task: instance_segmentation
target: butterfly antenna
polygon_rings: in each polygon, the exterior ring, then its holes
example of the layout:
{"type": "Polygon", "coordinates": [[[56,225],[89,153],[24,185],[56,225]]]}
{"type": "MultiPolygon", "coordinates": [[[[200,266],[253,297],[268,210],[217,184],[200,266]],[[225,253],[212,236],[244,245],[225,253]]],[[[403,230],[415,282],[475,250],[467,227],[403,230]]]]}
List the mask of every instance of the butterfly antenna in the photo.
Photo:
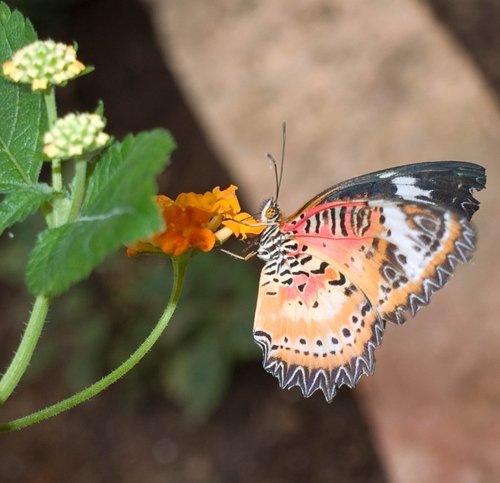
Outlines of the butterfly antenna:
{"type": "Polygon", "coordinates": [[[272,164],[274,171],[275,177],[276,191],[276,195],[275,199],[277,202],[277,198],[279,191],[280,177],[279,179],[278,172],[277,163],[272,154],[268,153],[266,155],[268,159],[272,164]]]}
{"type": "Polygon", "coordinates": [[[283,122],[282,127],[282,150],[279,174],[278,173],[278,164],[274,158],[271,153],[267,153],[267,157],[273,165],[275,176],[276,192],[275,197],[275,201],[278,201],[278,198],[282,179],[284,168],[285,147],[286,143],[286,122],[283,122]]]}
{"type": "Polygon", "coordinates": [[[282,150],[281,154],[280,171],[279,177],[277,183],[276,198],[276,202],[278,199],[279,193],[281,185],[283,175],[284,167],[285,152],[286,142],[286,123],[287,122],[283,121],[282,126],[282,150]]]}

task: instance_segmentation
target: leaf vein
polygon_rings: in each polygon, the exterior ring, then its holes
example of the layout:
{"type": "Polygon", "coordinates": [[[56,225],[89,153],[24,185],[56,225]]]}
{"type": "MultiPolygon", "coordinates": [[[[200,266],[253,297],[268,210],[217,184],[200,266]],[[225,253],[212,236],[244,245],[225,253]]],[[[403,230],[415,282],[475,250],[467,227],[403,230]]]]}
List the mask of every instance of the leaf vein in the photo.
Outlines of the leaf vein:
{"type": "Polygon", "coordinates": [[[84,216],[79,217],[76,221],[78,222],[80,221],[87,222],[102,221],[107,220],[114,217],[134,214],[135,210],[124,208],[116,208],[104,213],[98,215],[84,216]]]}

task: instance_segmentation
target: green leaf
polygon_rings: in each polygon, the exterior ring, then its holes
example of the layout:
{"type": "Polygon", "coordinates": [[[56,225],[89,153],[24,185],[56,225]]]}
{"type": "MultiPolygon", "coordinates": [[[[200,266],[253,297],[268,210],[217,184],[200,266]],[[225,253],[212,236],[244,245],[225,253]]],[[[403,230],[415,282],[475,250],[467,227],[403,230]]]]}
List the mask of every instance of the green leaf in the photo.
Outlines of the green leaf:
{"type": "Polygon", "coordinates": [[[23,186],[16,191],[6,195],[0,204],[0,235],[8,228],[17,222],[22,221],[29,215],[37,210],[43,202],[49,199],[52,195],[52,190],[47,184],[38,184],[37,185],[23,186]]]}
{"type": "Polygon", "coordinates": [[[167,158],[176,145],[168,132],[159,129],[154,131],[133,136],[127,136],[122,143],[114,143],[97,163],[89,179],[87,194],[79,216],[74,222],[55,228],[46,230],[40,235],[28,261],[27,276],[29,289],[36,294],[48,293],[55,296],[89,275],[93,268],[103,261],[108,254],[126,244],[130,244],[162,228],[162,221],[153,198],[156,191],[154,179],[167,163],[167,158]]]}
{"type": "MultiPolygon", "coordinates": [[[[46,111],[42,92],[32,92],[30,85],[14,84],[0,74],[0,192],[6,193],[17,190],[20,185],[29,185],[37,182],[42,163],[42,135],[47,129],[46,111]]],[[[20,48],[36,40],[37,36],[30,22],[17,11],[11,12],[5,3],[0,3],[0,65],[12,58],[14,52],[20,48]]]]}

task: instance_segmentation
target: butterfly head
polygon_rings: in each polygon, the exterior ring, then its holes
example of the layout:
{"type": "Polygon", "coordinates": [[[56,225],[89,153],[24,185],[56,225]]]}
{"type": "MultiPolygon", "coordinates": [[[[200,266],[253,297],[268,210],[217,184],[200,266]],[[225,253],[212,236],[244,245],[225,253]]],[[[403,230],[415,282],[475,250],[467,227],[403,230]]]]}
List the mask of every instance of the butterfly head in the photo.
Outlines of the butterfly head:
{"type": "Polygon", "coordinates": [[[272,223],[276,222],[280,219],[281,215],[281,211],[278,205],[276,199],[270,198],[264,202],[261,212],[260,218],[262,222],[267,223],[272,223]]]}

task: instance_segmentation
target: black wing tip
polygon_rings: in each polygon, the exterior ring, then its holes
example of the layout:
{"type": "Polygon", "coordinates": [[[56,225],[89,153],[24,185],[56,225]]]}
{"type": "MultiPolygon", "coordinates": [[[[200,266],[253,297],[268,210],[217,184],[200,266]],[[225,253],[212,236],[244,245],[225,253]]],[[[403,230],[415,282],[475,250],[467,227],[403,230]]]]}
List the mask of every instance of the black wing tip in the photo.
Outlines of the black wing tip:
{"type": "Polygon", "coordinates": [[[443,205],[455,210],[462,216],[465,215],[469,221],[479,208],[480,202],[473,195],[475,191],[480,191],[486,187],[486,169],[482,166],[475,163],[464,161],[427,161],[429,162],[417,163],[402,168],[410,174],[415,173],[426,173],[427,180],[426,182],[433,193],[430,201],[438,204],[443,203],[443,205]]]}
{"type": "Polygon", "coordinates": [[[479,210],[480,202],[472,196],[474,191],[482,191],[486,186],[487,177],[486,176],[486,169],[482,166],[474,163],[466,162],[453,162],[457,165],[453,170],[454,174],[463,180],[462,185],[457,188],[464,189],[465,192],[462,200],[460,203],[461,212],[466,214],[468,220],[470,220],[475,212],[479,210]]]}
{"type": "Polygon", "coordinates": [[[443,181],[444,185],[442,185],[437,176],[432,179],[435,184],[435,195],[437,199],[442,199],[443,203],[453,208],[461,214],[466,216],[469,221],[475,212],[479,209],[480,202],[473,195],[474,191],[480,191],[486,187],[486,169],[482,166],[475,163],[464,161],[428,161],[430,162],[418,163],[409,166],[410,171],[421,172],[427,171],[431,174],[441,173],[441,177],[443,181]]]}

